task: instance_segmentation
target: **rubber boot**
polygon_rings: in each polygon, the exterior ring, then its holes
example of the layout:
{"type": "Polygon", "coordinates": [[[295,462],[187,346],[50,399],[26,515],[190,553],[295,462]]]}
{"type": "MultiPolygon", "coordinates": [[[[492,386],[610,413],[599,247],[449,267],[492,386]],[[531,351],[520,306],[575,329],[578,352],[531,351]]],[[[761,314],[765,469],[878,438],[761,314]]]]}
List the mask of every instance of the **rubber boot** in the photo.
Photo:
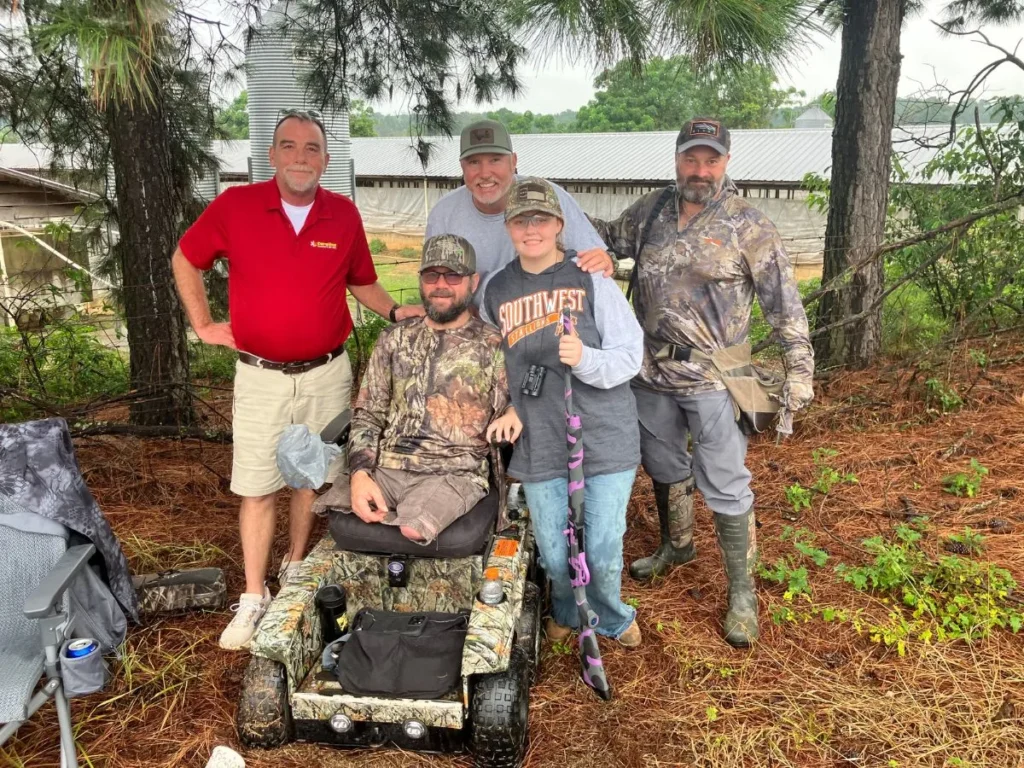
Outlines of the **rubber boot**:
{"type": "Polygon", "coordinates": [[[675,565],[685,564],[695,558],[696,553],[692,538],[694,523],[693,500],[694,480],[692,476],[679,483],[672,484],[654,483],[654,493],[660,526],[661,543],[653,555],[634,561],[630,566],[630,575],[636,580],[648,580],[665,574],[675,565]]]}
{"type": "Polygon", "coordinates": [[[756,541],[754,511],[752,507],[742,514],[734,516],[714,513],[713,520],[727,578],[728,588],[728,607],[723,624],[723,634],[726,641],[734,647],[740,648],[749,646],[758,639],[758,600],[754,589],[753,574],[756,558],[756,541]]]}

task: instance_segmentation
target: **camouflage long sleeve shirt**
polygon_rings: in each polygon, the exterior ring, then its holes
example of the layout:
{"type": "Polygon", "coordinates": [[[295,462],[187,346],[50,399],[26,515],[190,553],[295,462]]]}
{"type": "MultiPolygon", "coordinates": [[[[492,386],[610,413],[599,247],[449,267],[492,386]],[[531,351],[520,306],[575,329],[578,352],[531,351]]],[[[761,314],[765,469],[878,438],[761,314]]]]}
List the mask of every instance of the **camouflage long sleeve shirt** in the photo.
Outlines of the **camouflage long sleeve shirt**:
{"type": "Polygon", "coordinates": [[[421,317],[396,324],[381,332],[361,384],[354,409],[349,444],[351,471],[385,468],[437,474],[461,474],[474,476],[485,491],[488,487],[488,444],[485,436],[486,426],[510,404],[500,333],[475,317],[459,329],[438,331],[430,328],[421,317]]]}
{"type": "MultiPolygon", "coordinates": [[[[679,231],[679,198],[665,206],[652,224],[639,260],[638,279],[634,295],[638,319],[645,332],[644,362],[634,383],[658,391],[692,394],[724,388],[708,362],[655,359],[653,351],[665,342],[707,353],[747,341],[755,294],[783,349],[788,379],[810,383],[813,375],[813,355],[806,318],[791,265],[776,228],[764,214],[737,195],[735,186],[726,178],[721,194],[679,231]]],[[[657,190],[642,197],[613,222],[593,221],[609,248],[621,258],[634,258],[642,228],[662,191],[657,190]]]]}

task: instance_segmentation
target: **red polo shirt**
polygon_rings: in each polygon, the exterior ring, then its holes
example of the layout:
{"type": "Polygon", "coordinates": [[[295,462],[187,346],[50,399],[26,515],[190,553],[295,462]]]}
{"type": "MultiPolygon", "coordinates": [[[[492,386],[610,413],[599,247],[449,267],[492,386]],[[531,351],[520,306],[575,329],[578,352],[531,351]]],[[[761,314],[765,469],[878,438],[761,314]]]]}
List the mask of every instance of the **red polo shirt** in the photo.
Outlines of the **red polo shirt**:
{"type": "Polygon", "coordinates": [[[274,180],[229,188],[216,197],[184,235],[178,245],[189,262],[202,271],[210,268],[219,256],[229,262],[229,308],[233,334],[239,349],[272,361],[289,362],[316,358],[339,346],[353,330],[346,298],[346,285],[369,285],[377,279],[359,211],[348,198],[319,187],[301,232],[297,234],[282,207],[278,184],[274,180]]]}

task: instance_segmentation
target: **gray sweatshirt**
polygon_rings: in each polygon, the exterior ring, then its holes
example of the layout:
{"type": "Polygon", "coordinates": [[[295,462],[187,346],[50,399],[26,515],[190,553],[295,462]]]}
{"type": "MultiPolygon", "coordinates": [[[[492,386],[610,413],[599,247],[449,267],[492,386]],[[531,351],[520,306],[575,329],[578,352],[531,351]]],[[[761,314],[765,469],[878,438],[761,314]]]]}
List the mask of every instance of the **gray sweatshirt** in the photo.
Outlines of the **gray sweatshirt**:
{"type": "MultiPolygon", "coordinates": [[[[489,275],[516,259],[516,253],[505,228],[504,213],[484,214],[477,209],[468,188],[464,185],[442,197],[428,215],[425,237],[443,234],[454,234],[462,236],[473,245],[477,259],[477,269],[482,283],[489,275]]],[[[563,240],[567,249],[584,251],[596,248],[605,249],[606,245],[574,199],[559,186],[553,184],[564,214],[563,240]]]]}
{"type": "Polygon", "coordinates": [[[539,482],[566,475],[567,452],[564,407],[564,367],[558,359],[559,336],[556,332],[564,303],[570,305],[576,329],[584,346],[580,363],[572,369],[574,406],[583,424],[584,470],[587,477],[634,469],[640,462],[639,433],[635,401],[629,383],[640,367],[643,356],[643,334],[619,286],[612,279],[583,272],[572,260],[576,253],[568,250],[565,260],[536,275],[524,271],[517,259],[491,277],[481,299],[481,317],[497,326],[502,335],[511,398],[524,428],[513,453],[510,474],[526,482],[539,482]],[[539,398],[523,394],[521,386],[531,364],[544,366],[547,370],[539,398]]]}

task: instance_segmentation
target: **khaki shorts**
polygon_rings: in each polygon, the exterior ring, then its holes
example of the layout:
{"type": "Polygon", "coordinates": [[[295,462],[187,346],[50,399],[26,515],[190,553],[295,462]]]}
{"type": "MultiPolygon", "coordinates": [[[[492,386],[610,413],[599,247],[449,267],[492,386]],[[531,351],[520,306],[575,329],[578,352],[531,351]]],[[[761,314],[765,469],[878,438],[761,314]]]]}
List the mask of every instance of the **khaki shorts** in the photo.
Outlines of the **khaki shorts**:
{"type": "MultiPolygon", "coordinates": [[[[233,457],[231,491],[241,496],[256,497],[276,492],[286,486],[276,464],[277,445],[284,429],[291,424],[304,424],[315,434],[350,405],[352,377],[348,356],[344,353],[328,363],[301,374],[292,375],[260,368],[240,362],[236,363],[232,412],[233,442],[233,457]]],[[[346,460],[343,454],[334,461],[328,474],[328,481],[333,481],[346,460]]]]}
{"type": "MultiPolygon", "coordinates": [[[[387,525],[412,527],[424,538],[421,544],[429,544],[446,528],[474,507],[487,494],[473,478],[457,475],[434,475],[403,470],[377,468],[372,474],[374,480],[381,489],[388,507],[388,513],[383,522],[387,525]]],[[[321,514],[330,508],[351,514],[351,498],[348,474],[340,476],[334,486],[314,502],[314,510],[321,514]]]]}

